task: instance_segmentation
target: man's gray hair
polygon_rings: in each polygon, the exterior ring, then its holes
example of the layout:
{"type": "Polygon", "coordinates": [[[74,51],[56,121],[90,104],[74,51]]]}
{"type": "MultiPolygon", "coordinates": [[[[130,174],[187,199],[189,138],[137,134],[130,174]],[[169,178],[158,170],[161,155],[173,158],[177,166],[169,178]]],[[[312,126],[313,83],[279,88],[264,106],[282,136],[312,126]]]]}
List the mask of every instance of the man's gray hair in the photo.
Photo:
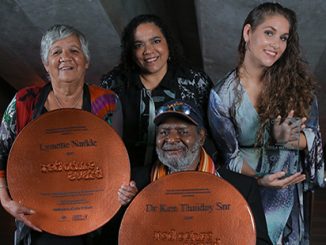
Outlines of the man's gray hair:
{"type": "Polygon", "coordinates": [[[41,48],[40,53],[42,61],[44,64],[48,64],[48,57],[50,48],[53,44],[55,42],[59,40],[63,39],[72,35],[75,35],[79,40],[80,41],[82,50],[85,56],[88,63],[90,62],[90,54],[88,46],[88,42],[86,38],[83,33],[82,33],[73,27],[67,25],[57,24],[48,29],[43,36],[41,42],[41,48]]]}

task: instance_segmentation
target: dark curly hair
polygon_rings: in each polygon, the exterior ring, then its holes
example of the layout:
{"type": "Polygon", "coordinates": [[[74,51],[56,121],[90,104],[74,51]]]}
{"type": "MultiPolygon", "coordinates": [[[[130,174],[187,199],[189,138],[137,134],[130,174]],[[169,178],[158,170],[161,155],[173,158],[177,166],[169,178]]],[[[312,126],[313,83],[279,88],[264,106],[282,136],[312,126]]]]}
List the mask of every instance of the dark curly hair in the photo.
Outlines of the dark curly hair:
{"type": "MultiPolygon", "coordinates": [[[[271,118],[275,118],[280,115],[284,118],[287,116],[290,110],[294,110],[295,116],[300,117],[307,117],[309,112],[310,106],[314,97],[315,81],[306,64],[303,60],[301,56],[299,44],[299,37],[297,31],[297,21],[295,12],[277,3],[266,2],[258,6],[251,11],[243,24],[242,33],[246,24],[250,24],[253,31],[264,21],[267,16],[280,15],[286,18],[290,24],[289,37],[287,41],[287,46],[281,57],[271,67],[267,67],[263,73],[261,79],[263,82],[263,88],[258,103],[258,112],[261,124],[258,134],[258,142],[262,142],[262,135],[267,124],[271,118]]],[[[240,74],[240,69],[243,64],[246,50],[246,43],[242,34],[238,48],[239,56],[239,61],[236,69],[238,78],[240,74]]]]}
{"type": "Polygon", "coordinates": [[[169,58],[168,62],[173,65],[177,66],[181,65],[183,59],[167,27],[161,19],[155,15],[147,14],[145,15],[140,15],[133,18],[125,28],[123,31],[121,41],[121,47],[122,49],[119,68],[128,74],[134,71],[139,71],[139,67],[137,65],[134,60],[134,35],[136,30],[139,25],[146,23],[152,23],[156,25],[161,31],[167,41],[169,52],[169,58]]]}

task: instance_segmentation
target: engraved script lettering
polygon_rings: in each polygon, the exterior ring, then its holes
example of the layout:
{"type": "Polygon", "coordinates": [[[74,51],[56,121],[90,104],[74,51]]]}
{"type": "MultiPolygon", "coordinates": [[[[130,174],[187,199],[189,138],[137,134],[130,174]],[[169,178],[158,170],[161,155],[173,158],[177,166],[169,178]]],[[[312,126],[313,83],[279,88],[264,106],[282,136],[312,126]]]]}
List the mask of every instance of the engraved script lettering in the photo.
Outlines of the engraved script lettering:
{"type": "Polygon", "coordinates": [[[205,232],[187,231],[183,232],[179,231],[174,230],[176,229],[170,229],[172,230],[164,231],[154,231],[153,234],[153,239],[156,241],[178,241],[185,245],[197,245],[201,244],[210,245],[216,245],[220,244],[220,239],[218,238],[213,238],[213,232],[209,231],[205,232]]]}
{"type": "Polygon", "coordinates": [[[89,162],[77,161],[66,162],[58,161],[54,161],[56,162],[45,163],[41,164],[41,172],[45,174],[60,172],[66,172],[67,174],[67,178],[72,181],[79,180],[89,180],[102,179],[103,177],[103,173],[102,168],[96,165],[93,161],[89,162]]]}

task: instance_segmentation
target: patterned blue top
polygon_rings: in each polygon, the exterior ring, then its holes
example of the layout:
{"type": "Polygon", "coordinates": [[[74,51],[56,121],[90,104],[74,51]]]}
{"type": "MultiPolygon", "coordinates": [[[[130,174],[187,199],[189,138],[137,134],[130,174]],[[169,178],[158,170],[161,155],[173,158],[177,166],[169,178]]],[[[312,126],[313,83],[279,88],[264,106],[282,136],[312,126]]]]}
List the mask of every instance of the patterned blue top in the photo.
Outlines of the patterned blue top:
{"type": "Polygon", "coordinates": [[[259,174],[271,173],[289,168],[293,161],[300,161],[298,170],[306,173],[306,180],[304,184],[299,184],[282,189],[274,189],[261,187],[262,200],[266,217],[267,224],[271,240],[275,244],[282,234],[291,242],[291,239],[295,239],[295,244],[302,240],[304,232],[303,217],[303,190],[307,190],[316,185],[322,186],[324,179],[324,164],[322,156],[322,147],[318,119],[318,110],[316,99],[311,106],[310,114],[303,132],[307,140],[307,149],[300,153],[301,158],[294,158],[295,152],[283,149],[276,149],[269,151],[263,146],[256,145],[256,136],[260,125],[258,113],[252,104],[244,88],[237,77],[235,71],[231,71],[226,77],[219,81],[211,91],[209,100],[208,111],[208,115],[211,132],[214,140],[228,168],[233,171],[241,173],[244,159],[259,174]],[[285,226],[288,221],[290,216],[295,217],[299,222],[292,227],[293,231],[288,233],[285,226]],[[263,159],[273,159],[275,164],[271,167],[271,161],[261,160],[263,159]]]}

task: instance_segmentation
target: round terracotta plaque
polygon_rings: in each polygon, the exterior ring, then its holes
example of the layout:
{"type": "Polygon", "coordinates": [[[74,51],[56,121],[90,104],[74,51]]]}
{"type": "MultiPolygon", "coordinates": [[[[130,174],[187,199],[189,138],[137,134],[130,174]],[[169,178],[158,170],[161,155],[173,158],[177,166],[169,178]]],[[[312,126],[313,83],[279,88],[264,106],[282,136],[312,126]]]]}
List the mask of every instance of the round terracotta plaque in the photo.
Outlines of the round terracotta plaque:
{"type": "Polygon", "coordinates": [[[230,184],[223,179],[207,173],[190,171],[192,172],[180,172],[166,176],[152,183],[137,195],[126,211],[121,224],[119,236],[119,245],[143,245],[178,244],[187,245],[202,244],[217,245],[221,244],[236,245],[252,245],[256,244],[256,235],[254,219],[250,209],[246,201],[238,191],[230,184]]]}
{"type": "Polygon", "coordinates": [[[7,168],[7,177],[10,194],[14,200],[29,208],[34,209],[36,213],[27,217],[31,222],[43,230],[56,235],[71,236],[84,234],[96,229],[104,224],[113,217],[120,207],[117,193],[122,183],[128,183],[130,179],[130,168],[128,155],[125,147],[120,137],[112,127],[96,116],[86,111],[75,109],[61,109],[46,113],[28,124],[17,137],[10,151],[7,168]]]}

